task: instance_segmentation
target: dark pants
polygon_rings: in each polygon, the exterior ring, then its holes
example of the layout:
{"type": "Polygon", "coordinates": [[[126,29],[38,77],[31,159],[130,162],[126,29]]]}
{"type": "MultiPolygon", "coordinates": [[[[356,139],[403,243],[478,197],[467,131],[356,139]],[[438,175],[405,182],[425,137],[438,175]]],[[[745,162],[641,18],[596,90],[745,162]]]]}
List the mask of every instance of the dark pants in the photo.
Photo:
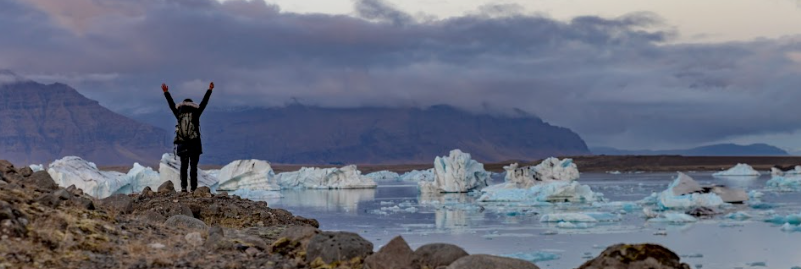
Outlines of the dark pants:
{"type": "Polygon", "coordinates": [[[181,184],[181,189],[186,191],[187,187],[187,171],[191,165],[191,170],[189,171],[189,175],[191,179],[191,191],[194,191],[197,187],[198,182],[197,173],[197,167],[200,155],[196,154],[197,155],[180,156],[181,166],[180,174],[181,184]]]}

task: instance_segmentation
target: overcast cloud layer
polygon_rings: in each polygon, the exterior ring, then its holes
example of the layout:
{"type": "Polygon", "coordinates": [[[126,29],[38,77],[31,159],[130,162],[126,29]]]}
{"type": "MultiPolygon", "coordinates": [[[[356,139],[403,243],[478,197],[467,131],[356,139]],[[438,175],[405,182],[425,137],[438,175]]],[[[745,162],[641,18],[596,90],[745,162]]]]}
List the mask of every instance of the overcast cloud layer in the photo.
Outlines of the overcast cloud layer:
{"type": "MultiPolygon", "coordinates": [[[[185,96],[199,99],[211,79],[218,85],[212,105],[218,107],[283,105],[296,99],[303,103],[337,107],[372,106],[422,106],[448,104],[477,111],[511,111],[514,107],[538,115],[548,122],[575,130],[592,146],[654,149],[684,147],[723,141],[757,140],[796,132],[801,126],[801,37],[733,43],[681,45],[667,44],[677,33],[655,13],[637,13],[617,18],[579,17],[565,22],[523,12],[516,5],[486,6],[466,16],[434,19],[404,13],[379,0],[356,1],[357,16],[285,13],[277,6],[260,1],[172,0],[68,0],[0,0],[0,66],[35,80],[67,83],[113,110],[129,114],[150,112],[164,107],[159,84],[167,81],[177,99],[185,96]]],[[[787,148],[801,147],[801,143],[788,140],[778,145],[787,148]]]]}

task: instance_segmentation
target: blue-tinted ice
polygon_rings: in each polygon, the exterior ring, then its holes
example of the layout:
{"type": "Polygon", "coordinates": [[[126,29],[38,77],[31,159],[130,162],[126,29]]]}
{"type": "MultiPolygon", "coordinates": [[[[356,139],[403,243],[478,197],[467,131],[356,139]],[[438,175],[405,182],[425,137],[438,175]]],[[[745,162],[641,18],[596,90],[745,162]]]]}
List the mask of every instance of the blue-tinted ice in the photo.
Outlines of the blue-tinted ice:
{"type": "MultiPolygon", "coordinates": [[[[603,251],[605,247],[619,243],[656,243],[664,245],[683,256],[682,260],[695,268],[736,268],[763,262],[773,268],[790,268],[801,265],[799,246],[801,238],[801,192],[774,191],[765,187],[770,176],[730,178],[713,178],[710,173],[688,173],[702,185],[718,184],[746,190],[752,200],[744,204],[727,205],[716,209],[720,214],[710,217],[687,218],[682,210],[667,210],[643,203],[645,197],[664,191],[673,180],[675,173],[626,173],[616,174],[582,173],[579,183],[590,186],[594,192],[603,193],[606,202],[584,203],[507,202],[477,202],[479,194],[420,195],[414,182],[380,182],[378,189],[356,190],[294,190],[281,192],[282,198],[266,198],[271,206],[287,209],[301,216],[319,219],[322,229],[358,232],[379,248],[394,236],[402,235],[413,249],[427,243],[442,242],[457,244],[469,252],[511,256],[534,261],[542,268],[574,268],[603,251]],[[645,217],[644,208],[668,221],[650,221],[645,217]]],[[[495,183],[502,182],[502,175],[495,174],[495,183]]]]}

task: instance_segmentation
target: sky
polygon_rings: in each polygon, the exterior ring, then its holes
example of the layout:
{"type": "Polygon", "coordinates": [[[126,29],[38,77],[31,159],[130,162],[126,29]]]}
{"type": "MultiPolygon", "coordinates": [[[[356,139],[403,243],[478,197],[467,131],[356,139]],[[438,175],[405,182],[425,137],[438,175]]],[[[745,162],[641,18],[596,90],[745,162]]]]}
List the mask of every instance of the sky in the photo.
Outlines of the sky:
{"type": "Polygon", "coordinates": [[[294,102],[330,107],[452,105],[478,113],[506,113],[519,109],[577,132],[592,147],[605,146],[627,149],[672,149],[727,142],[772,144],[795,152],[801,150],[801,33],[801,2],[794,0],[531,0],[523,1],[447,0],[271,0],[140,0],[0,0],[0,68],[37,81],[67,83],[110,109],[128,115],[158,112],[164,108],[159,84],[167,82],[177,99],[184,96],[199,99],[211,79],[217,86],[211,108],[279,106],[294,102]]]}

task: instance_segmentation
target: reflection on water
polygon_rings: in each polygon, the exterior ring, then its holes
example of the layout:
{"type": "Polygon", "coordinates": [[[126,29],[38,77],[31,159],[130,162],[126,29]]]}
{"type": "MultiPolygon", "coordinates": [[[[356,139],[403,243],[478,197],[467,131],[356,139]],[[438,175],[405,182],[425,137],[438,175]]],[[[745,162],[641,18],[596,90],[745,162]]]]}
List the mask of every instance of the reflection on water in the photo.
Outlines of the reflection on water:
{"type": "MultiPolygon", "coordinates": [[[[513,203],[475,203],[475,197],[465,194],[421,195],[413,183],[393,183],[371,190],[296,190],[283,192],[283,197],[270,205],[283,208],[302,216],[318,219],[325,230],[342,230],[360,233],[378,248],[395,236],[402,235],[413,248],[432,242],[445,242],[459,245],[472,253],[504,254],[545,251],[561,254],[561,259],[537,263],[542,268],[575,268],[585,261],[585,252],[595,256],[607,246],[619,243],[658,243],[674,250],[693,268],[749,268],[746,263],[767,262],[767,268],[789,268],[801,265],[801,256],[797,253],[801,233],[782,232],[779,226],[761,221],[772,214],[796,214],[801,212],[801,193],[780,193],[763,190],[769,176],[754,178],[713,178],[710,173],[689,173],[702,185],[714,184],[766,192],[763,201],[779,206],[771,209],[755,209],[745,205],[736,205],[723,211],[727,213],[743,211],[751,215],[753,219],[742,221],[727,219],[724,215],[690,224],[675,225],[646,222],[640,208],[629,208],[622,203],[612,203],[604,205],[583,205],[565,204],[548,206],[513,203]],[[589,229],[565,229],[553,223],[540,223],[541,215],[555,212],[606,212],[620,215],[620,221],[593,224],[589,229]]],[[[579,181],[606,195],[606,199],[613,202],[637,201],[655,192],[663,191],[674,177],[674,173],[623,174],[619,175],[584,173],[579,181]]]]}

